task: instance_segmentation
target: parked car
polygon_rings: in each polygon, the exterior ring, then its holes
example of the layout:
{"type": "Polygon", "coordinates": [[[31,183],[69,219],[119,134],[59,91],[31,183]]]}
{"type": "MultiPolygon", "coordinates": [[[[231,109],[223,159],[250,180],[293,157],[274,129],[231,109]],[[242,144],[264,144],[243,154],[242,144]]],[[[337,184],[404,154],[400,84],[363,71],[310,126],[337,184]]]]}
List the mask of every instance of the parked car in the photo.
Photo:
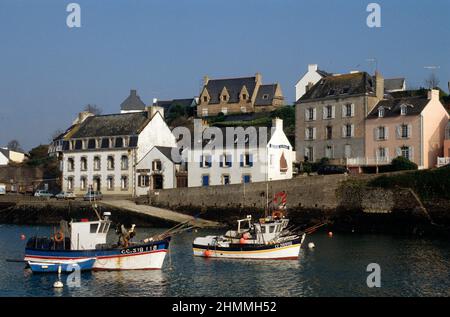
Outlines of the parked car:
{"type": "Polygon", "coordinates": [[[35,197],[42,197],[51,198],[55,196],[51,193],[45,190],[37,190],[34,194],[35,197]]]}
{"type": "Polygon", "coordinates": [[[76,196],[73,192],[67,192],[63,191],[54,196],[58,200],[62,199],[63,200],[73,200],[77,197],[76,196]]]}
{"type": "Polygon", "coordinates": [[[91,192],[87,192],[84,196],[84,201],[98,200],[102,200],[103,196],[101,192],[99,191],[89,191],[91,192]]]}
{"type": "Polygon", "coordinates": [[[327,165],[319,167],[317,171],[318,175],[324,175],[343,174],[348,174],[350,173],[348,169],[346,167],[333,165],[327,165]]]}

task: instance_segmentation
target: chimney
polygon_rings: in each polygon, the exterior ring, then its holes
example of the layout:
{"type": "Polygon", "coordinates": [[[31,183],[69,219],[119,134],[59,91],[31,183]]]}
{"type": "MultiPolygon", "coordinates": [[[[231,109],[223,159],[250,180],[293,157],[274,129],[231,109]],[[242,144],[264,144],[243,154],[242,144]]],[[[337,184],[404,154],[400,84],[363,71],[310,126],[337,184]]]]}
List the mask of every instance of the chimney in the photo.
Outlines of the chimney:
{"type": "Polygon", "coordinates": [[[440,98],[440,91],[436,89],[432,89],[428,91],[428,100],[439,100],[440,98]]]}
{"type": "Polygon", "coordinates": [[[146,108],[148,114],[148,118],[151,119],[158,111],[162,116],[164,119],[164,108],[157,106],[150,106],[146,108]]]}
{"type": "Polygon", "coordinates": [[[316,64],[309,64],[308,67],[308,72],[316,72],[318,69],[318,65],[316,64]]]}
{"type": "Polygon", "coordinates": [[[283,120],[277,117],[272,120],[272,128],[276,128],[274,129],[277,130],[282,131],[283,129],[283,120]]]}
{"type": "Polygon", "coordinates": [[[262,81],[262,76],[259,72],[255,74],[255,79],[256,83],[260,83],[261,85],[262,81]]]}
{"type": "Polygon", "coordinates": [[[376,91],[375,89],[376,95],[376,97],[381,100],[384,99],[384,79],[381,74],[377,71],[375,73],[376,91]]]}
{"type": "Polygon", "coordinates": [[[205,75],[203,78],[203,83],[205,87],[207,85],[209,81],[209,77],[205,75]]]}
{"type": "Polygon", "coordinates": [[[130,89],[130,96],[137,96],[137,91],[132,89],[131,91],[130,89]]]}
{"type": "Polygon", "coordinates": [[[155,106],[157,105],[158,99],[157,98],[153,98],[153,100],[152,105],[155,106]]]}

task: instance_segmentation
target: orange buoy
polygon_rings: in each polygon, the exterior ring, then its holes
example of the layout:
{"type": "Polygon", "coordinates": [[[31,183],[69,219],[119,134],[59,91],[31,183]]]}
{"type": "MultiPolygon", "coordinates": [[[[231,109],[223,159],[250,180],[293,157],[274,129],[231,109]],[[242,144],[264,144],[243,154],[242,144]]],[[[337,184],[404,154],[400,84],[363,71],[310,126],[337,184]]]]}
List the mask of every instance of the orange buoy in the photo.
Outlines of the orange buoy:
{"type": "Polygon", "coordinates": [[[25,240],[26,238],[26,237],[23,233],[20,237],[21,240],[25,240]]]}
{"type": "Polygon", "coordinates": [[[329,231],[331,232],[328,232],[328,236],[331,237],[333,236],[333,232],[329,231]]]}
{"type": "Polygon", "coordinates": [[[211,250],[205,250],[204,252],[204,256],[207,257],[213,256],[211,255],[213,254],[211,250]]]}
{"type": "Polygon", "coordinates": [[[246,243],[246,239],[244,238],[240,238],[240,244],[245,244],[246,243]]]}

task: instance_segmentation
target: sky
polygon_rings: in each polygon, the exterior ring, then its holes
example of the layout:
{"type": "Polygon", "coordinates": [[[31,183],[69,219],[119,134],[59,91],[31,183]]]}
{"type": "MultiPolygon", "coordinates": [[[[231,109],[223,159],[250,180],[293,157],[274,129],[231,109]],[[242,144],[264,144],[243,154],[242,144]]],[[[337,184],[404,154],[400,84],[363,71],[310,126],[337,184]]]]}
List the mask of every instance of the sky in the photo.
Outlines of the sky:
{"type": "Polygon", "coordinates": [[[187,98],[199,95],[203,76],[207,75],[211,78],[251,76],[260,71],[264,83],[280,82],[287,103],[292,104],[295,98],[294,84],[306,71],[308,64],[315,63],[328,72],[343,73],[355,70],[374,72],[375,66],[369,59],[376,59],[383,77],[406,77],[408,86],[414,88],[420,87],[432,71],[425,66],[440,66],[435,71],[441,82],[440,86],[446,90],[450,75],[450,0],[387,0],[383,1],[341,0],[306,1],[298,0],[80,0],[42,0],[38,1],[0,0],[0,146],[6,145],[11,139],[17,139],[25,150],[48,143],[54,131],[67,128],[86,104],[95,104],[101,107],[104,113],[116,113],[120,111],[120,103],[128,96],[130,89],[136,89],[146,104],[151,104],[153,98],[164,99],[187,98]],[[72,2],[79,3],[81,10],[81,28],[68,28],[66,6],[72,2]],[[381,7],[381,28],[367,27],[367,4],[376,1],[381,7]]]}

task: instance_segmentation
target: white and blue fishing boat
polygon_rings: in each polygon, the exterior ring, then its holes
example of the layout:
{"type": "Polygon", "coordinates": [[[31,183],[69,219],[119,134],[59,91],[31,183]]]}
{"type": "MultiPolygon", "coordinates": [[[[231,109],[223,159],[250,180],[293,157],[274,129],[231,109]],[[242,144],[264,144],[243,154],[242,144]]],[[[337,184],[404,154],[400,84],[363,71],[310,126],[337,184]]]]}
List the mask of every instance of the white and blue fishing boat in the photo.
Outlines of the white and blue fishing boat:
{"type": "Polygon", "coordinates": [[[137,242],[131,241],[135,235],[135,224],[128,230],[122,225],[115,231],[119,236],[118,243],[108,243],[107,238],[112,223],[109,219],[110,213],[105,212],[102,219],[95,207],[93,208],[99,220],[91,221],[84,219],[70,222],[62,221],[60,228],[52,237],[32,237],[27,241],[24,260],[31,268],[45,270],[44,266],[48,265],[48,270],[52,272],[62,263],[78,263],[83,265],[85,270],[89,269],[90,260],[94,259],[91,270],[157,270],[162,268],[166,254],[168,250],[172,231],[137,242]]]}

